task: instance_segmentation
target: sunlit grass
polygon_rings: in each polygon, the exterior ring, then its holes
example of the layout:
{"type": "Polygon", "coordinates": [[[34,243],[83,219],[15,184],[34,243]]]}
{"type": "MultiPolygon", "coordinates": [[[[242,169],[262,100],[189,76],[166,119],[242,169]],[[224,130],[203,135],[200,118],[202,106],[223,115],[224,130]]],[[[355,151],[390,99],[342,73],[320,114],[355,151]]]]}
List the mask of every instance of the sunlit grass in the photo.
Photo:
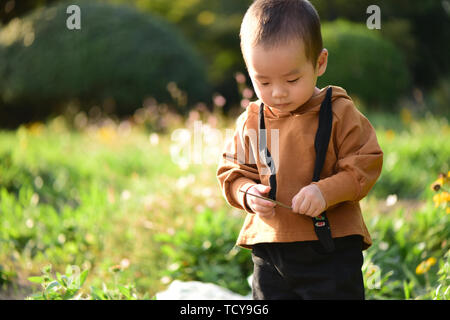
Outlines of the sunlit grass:
{"type": "MultiPolygon", "coordinates": [[[[112,287],[118,282],[122,284],[135,284],[139,298],[147,293],[150,297],[167,286],[172,279],[168,274],[175,274],[177,264],[161,251],[161,244],[154,236],[158,234],[166,234],[174,238],[182,230],[193,230],[198,218],[207,210],[229,212],[229,219],[236,219],[239,225],[245,215],[228,206],[223,198],[215,175],[216,164],[196,163],[180,166],[172,157],[171,148],[175,143],[171,134],[177,127],[193,130],[195,120],[225,134],[225,129],[233,129],[234,119],[223,118],[218,112],[192,111],[186,120],[167,113],[156,115],[148,110],[138,110],[132,119],[120,121],[106,120],[92,124],[79,114],[72,119],[56,118],[46,123],[35,123],[20,127],[17,131],[0,131],[0,239],[0,284],[5,289],[17,285],[38,290],[38,286],[26,280],[30,276],[38,276],[45,265],[51,264],[54,271],[64,272],[67,265],[76,265],[89,270],[84,291],[89,291],[89,286],[101,287],[103,282],[112,287]]],[[[448,226],[448,215],[434,206],[430,186],[440,172],[448,172],[450,153],[448,142],[449,126],[445,120],[431,117],[421,120],[402,115],[395,126],[388,116],[377,115],[369,118],[374,124],[385,158],[382,176],[367,198],[362,201],[363,212],[375,244],[367,253],[366,279],[381,270],[383,290],[368,290],[368,298],[419,297],[431,298],[430,293],[436,279],[426,280],[427,272],[416,274],[417,265],[433,257],[438,261],[428,269],[434,272],[443,267],[444,256],[437,256],[448,247],[444,239],[435,239],[422,246],[418,238],[430,221],[429,217],[444,217],[443,226],[448,226]],[[394,232],[400,232],[408,237],[403,242],[394,232]]],[[[448,231],[439,229],[435,236],[448,238],[448,231]]],[[[208,255],[210,248],[206,246],[203,254],[208,255]]],[[[428,239],[434,239],[432,234],[427,234],[428,239]]]]}

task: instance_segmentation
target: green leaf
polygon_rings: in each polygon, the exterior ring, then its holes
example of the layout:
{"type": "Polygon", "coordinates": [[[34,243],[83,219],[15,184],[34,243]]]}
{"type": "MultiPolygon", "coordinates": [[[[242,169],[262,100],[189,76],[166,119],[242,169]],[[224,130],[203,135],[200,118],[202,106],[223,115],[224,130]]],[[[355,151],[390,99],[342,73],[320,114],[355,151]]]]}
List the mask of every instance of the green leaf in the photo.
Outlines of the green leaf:
{"type": "Polygon", "coordinates": [[[78,291],[78,289],[69,289],[69,291],[68,289],[64,295],[63,294],[63,299],[66,300],[68,300],[72,298],[78,291]]]}
{"type": "Polygon", "coordinates": [[[66,268],[65,273],[67,277],[68,275],[68,277],[72,275],[72,266],[70,265],[69,264],[66,268]]]}
{"type": "Polygon", "coordinates": [[[107,300],[107,298],[105,294],[99,289],[95,287],[91,287],[91,293],[92,297],[96,300],[107,300]]]}
{"type": "Polygon", "coordinates": [[[35,277],[28,277],[27,279],[32,282],[37,283],[43,283],[44,281],[45,280],[41,277],[33,276],[35,277]]]}
{"type": "Polygon", "coordinates": [[[51,282],[45,289],[44,291],[44,295],[49,293],[51,289],[52,289],[60,285],[60,283],[59,282],[55,280],[56,281],[51,282]]]}
{"type": "Polygon", "coordinates": [[[411,299],[410,298],[410,289],[408,284],[407,281],[404,280],[403,282],[403,286],[405,298],[407,300],[411,299]]]}
{"type": "Polygon", "coordinates": [[[131,297],[129,289],[123,286],[119,285],[118,284],[118,288],[121,293],[128,299],[132,299],[132,297],[131,297]]]}
{"type": "Polygon", "coordinates": [[[80,275],[80,287],[83,286],[84,283],[87,277],[88,273],[88,269],[84,270],[80,275]]]}
{"type": "Polygon", "coordinates": [[[68,287],[68,280],[67,276],[63,275],[61,277],[61,283],[64,287],[68,287]]]}
{"type": "Polygon", "coordinates": [[[52,267],[51,265],[47,265],[42,268],[42,273],[47,274],[49,274],[51,271],[52,267]]]}

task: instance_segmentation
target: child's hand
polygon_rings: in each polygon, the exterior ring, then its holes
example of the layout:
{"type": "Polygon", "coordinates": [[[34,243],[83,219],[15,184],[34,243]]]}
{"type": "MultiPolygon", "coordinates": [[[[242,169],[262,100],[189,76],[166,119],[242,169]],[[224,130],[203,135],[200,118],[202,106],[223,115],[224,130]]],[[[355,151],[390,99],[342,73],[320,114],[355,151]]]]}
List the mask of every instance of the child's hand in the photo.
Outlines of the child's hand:
{"type": "MultiPolygon", "coordinates": [[[[247,203],[254,212],[261,217],[269,217],[275,214],[274,206],[277,204],[258,198],[254,197],[248,194],[246,196],[247,203]]],[[[266,193],[268,193],[270,189],[270,186],[263,185],[261,184],[257,184],[248,189],[248,192],[256,195],[263,196],[267,197],[266,193]]]]}
{"type": "Polygon", "coordinates": [[[311,184],[305,187],[304,187],[293,197],[292,202],[292,211],[312,217],[315,217],[319,215],[324,211],[326,206],[326,202],[319,188],[315,184],[311,184]]]}

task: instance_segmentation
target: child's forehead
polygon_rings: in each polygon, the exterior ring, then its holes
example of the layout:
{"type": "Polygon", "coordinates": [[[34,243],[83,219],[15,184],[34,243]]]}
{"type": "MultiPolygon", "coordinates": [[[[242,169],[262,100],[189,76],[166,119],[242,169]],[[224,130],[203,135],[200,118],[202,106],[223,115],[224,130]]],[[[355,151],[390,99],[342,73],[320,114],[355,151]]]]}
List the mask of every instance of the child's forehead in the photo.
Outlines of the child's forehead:
{"type": "Polygon", "coordinates": [[[274,46],[259,45],[248,47],[246,51],[246,61],[248,66],[258,73],[262,74],[267,73],[280,73],[282,74],[290,72],[294,69],[301,69],[304,65],[308,63],[308,59],[306,57],[304,46],[300,40],[296,42],[294,42],[283,44],[278,44],[274,46]]]}

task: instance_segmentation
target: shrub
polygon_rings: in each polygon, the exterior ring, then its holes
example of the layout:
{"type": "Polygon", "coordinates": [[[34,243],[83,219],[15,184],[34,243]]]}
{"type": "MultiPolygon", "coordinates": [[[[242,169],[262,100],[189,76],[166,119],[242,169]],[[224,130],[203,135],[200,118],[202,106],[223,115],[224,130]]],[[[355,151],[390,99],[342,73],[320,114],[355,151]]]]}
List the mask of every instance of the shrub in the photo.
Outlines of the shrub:
{"type": "MultiPolygon", "coordinates": [[[[210,97],[203,64],[186,40],[170,25],[157,17],[141,13],[132,8],[91,1],[77,1],[81,11],[81,30],[69,30],[66,26],[68,2],[36,10],[22,19],[15,19],[0,31],[0,55],[2,62],[0,69],[0,99],[6,105],[27,106],[27,110],[33,107],[44,113],[49,109],[73,99],[90,104],[101,104],[108,100],[110,106],[118,112],[127,114],[140,107],[145,98],[151,96],[162,102],[170,102],[174,100],[168,89],[170,82],[173,94],[175,83],[179,89],[187,93],[189,102],[204,101],[210,97]]],[[[181,110],[188,102],[183,102],[176,106],[181,110]]]]}
{"type": "Polygon", "coordinates": [[[366,288],[367,299],[439,299],[446,300],[449,296],[449,269],[450,247],[448,241],[450,234],[450,225],[447,187],[449,183],[450,172],[441,174],[437,180],[425,187],[424,193],[427,197],[427,202],[411,214],[407,214],[402,207],[384,216],[375,215],[367,220],[373,239],[373,246],[369,248],[365,254],[366,262],[363,268],[366,281],[374,276],[374,271],[379,273],[375,277],[374,286],[366,288]]]}
{"type": "Polygon", "coordinates": [[[328,66],[324,75],[319,78],[319,85],[324,86],[331,84],[341,86],[353,97],[357,97],[368,105],[389,110],[409,86],[409,72],[403,57],[399,50],[387,40],[382,38],[375,30],[369,30],[363,25],[347,22],[342,19],[335,22],[322,24],[324,46],[329,52],[328,66]]]}
{"type": "Polygon", "coordinates": [[[240,294],[247,294],[250,290],[246,278],[252,273],[252,264],[249,250],[240,250],[235,244],[240,228],[241,221],[228,215],[225,209],[215,212],[208,208],[203,212],[197,215],[193,230],[180,230],[174,235],[163,233],[157,235],[156,240],[162,244],[161,252],[168,260],[168,268],[162,274],[171,278],[185,281],[194,280],[213,283],[229,289],[240,294]]]}
{"type": "MultiPolygon", "coordinates": [[[[412,120],[404,129],[397,128],[396,130],[389,129],[385,130],[377,126],[377,138],[384,153],[383,162],[383,170],[371,193],[377,197],[384,198],[391,194],[395,194],[401,198],[416,198],[423,199],[423,186],[428,182],[430,175],[440,172],[445,172],[449,170],[450,146],[446,141],[446,137],[449,127],[445,119],[431,118],[421,121],[412,120]]],[[[396,120],[400,126],[403,121],[396,120]]],[[[376,118],[374,122],[379,122],[376,118]]]]}

